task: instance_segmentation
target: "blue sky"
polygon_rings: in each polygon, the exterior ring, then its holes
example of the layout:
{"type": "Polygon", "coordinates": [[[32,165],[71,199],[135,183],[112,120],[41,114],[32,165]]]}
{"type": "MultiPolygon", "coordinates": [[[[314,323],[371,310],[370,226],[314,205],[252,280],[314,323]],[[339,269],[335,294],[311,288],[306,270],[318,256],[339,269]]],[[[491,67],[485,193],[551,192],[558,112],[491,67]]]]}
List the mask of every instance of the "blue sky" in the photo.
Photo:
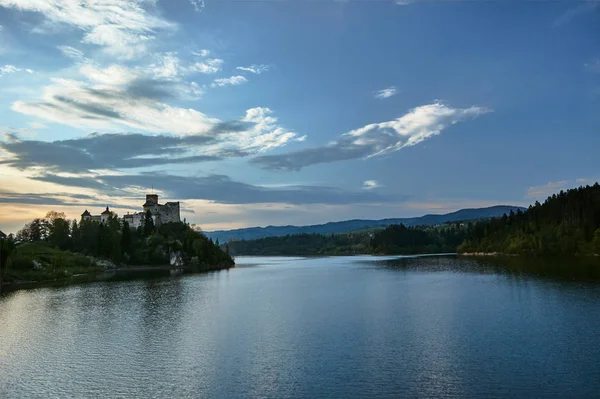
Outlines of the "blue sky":
{"type": "Polygon", "coordinates": [[[308,224],[355,218],[402,217],[498,204],[526,205],[563,188],[593,183],[600,175],[597,151],[600,145],[600,2],[434,1],[376,1],[0,0],[0,229],[14,232],[25,222],[54,208],[75,219],[86,207],[93,213],[110,204],[119,214],[140,209],[144,193],[153,187],[166,200],[181,200],[186,218],[208,230],[270,224],[308,224]]]}

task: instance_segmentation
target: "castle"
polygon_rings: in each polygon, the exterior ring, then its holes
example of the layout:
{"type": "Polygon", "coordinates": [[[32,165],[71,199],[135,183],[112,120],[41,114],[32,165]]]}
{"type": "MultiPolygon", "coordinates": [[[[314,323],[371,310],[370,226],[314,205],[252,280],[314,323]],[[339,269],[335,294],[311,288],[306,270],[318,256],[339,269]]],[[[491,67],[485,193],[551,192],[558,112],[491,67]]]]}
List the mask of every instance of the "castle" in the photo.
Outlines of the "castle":
{"type": "MultiPolygon", "coordinates": [[[[150,211],[155,226],[171,222],[180,222],[180,202],[168,202],[164,204],[158,204],[158,194],[146,194],[146,201],[143,205],[143,212],[139,212],[131,214],[124,215],[122,219],[127,222],[131,228],[137,228],[143,225],[145,218],[146,212],[150,211]]],[[[97,221],[101,223],[105,223],[113,213],[106,206],[106,210],[99,215],[91,215],[86,208],[85,212],[81,216],[81,220],[90,220],[97,221]]]]}

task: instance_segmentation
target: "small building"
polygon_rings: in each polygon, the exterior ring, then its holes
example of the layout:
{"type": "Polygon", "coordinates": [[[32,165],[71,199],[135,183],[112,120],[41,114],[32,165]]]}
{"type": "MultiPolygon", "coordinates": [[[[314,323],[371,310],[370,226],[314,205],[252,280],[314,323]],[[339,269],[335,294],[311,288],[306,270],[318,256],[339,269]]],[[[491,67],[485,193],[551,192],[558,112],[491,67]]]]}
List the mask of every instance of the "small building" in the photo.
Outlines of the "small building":
{"type": "Polygon", "coordinates": [[[104,223],[108,220],[109,216],[113,213],[109,210],[109,207],[106,207],[106,210],[99,215],[93,215],[86,209],[82,215],[81,216],[81,221],[86,220],[99,222],[104,223]]]}
{"type": "Polygon", "coordinates": [[[7,237],[7,235],[0,230],[0,239],[6,239],[7,237]]]}

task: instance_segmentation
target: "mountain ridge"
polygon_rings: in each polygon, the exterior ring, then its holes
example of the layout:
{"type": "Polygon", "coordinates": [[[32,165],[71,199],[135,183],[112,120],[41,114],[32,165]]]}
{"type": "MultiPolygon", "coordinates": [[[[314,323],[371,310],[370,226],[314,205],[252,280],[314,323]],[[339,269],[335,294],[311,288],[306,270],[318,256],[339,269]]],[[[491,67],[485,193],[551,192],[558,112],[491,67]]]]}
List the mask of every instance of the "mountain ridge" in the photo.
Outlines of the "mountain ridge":
{"type": "Polygon", "coordinates": [[[288,225],[282,226],[271,225],[263,227],[253,227],[229,230],[221,230],[204,232],[204,234],[214,240],[218,240],[222,243],[234,240],[252,240],[267,237],[306,233],[329,234],[347,233],[356,230],[388,226],[394,224],[403,224],[407,226],[432,225],[453,221],[470,220],[497,217],[501,217],[504,213],[509,214],[511,210],[515,212],[527,209],[522,207],[509,205],[496,205],[491,207],[479,208],[467,208],[444,214],[427,214],[419,217],[397,218],[388,218],[375,220],[369,219],[354,219],[303,226],[288,225]]]}

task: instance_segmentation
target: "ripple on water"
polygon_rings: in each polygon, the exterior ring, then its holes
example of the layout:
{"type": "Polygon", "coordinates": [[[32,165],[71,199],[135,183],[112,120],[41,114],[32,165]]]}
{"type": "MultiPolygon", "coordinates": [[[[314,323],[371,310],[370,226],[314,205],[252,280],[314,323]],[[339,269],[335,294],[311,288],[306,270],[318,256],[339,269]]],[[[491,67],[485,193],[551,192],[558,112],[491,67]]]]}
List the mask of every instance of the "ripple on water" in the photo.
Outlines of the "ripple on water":
{"type": "Polygon", "coordinates": [[[454,258],[402,258],[344,257],[336,258],[241,258],[237,264],[249,266],[222,272],[165,279],[92,284],[55,289],[40,289],[10,293],[0,298],[0,397],[202,397],[247,398],[431,397],[440,398],[489,397],[595,397],[600,390],[600,318],[596,317],[600,299],[598,284],[568,282],[527,272],[510,273],[496,265],[454,258]]]}

